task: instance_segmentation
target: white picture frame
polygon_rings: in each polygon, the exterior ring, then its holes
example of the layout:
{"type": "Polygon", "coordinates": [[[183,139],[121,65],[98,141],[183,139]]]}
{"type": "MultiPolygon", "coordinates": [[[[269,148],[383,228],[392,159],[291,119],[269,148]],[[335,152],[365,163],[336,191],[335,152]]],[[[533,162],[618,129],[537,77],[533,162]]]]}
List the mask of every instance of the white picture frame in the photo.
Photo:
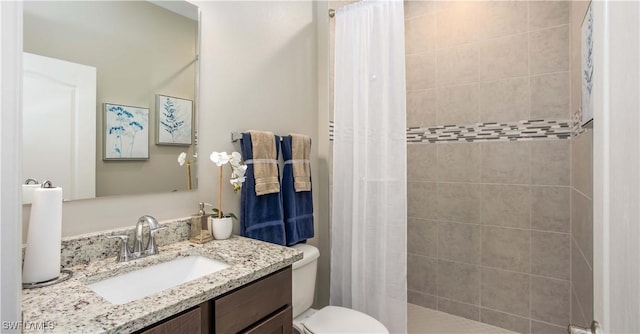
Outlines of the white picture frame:
{"type": "Polygon", "coordinates": [[[103,128],[103,160],[149,160],[149,108],[121,105],[122,104],[103,103],[103,110],[104,119],[103,128]]]}
{"type": "Polygon", "coordinates": [[[156,103],[157,116],[156,139],[156,145],[190,146],[193,142],[193,101],[188,99],[159,94],[157,94],[156,103]]]}

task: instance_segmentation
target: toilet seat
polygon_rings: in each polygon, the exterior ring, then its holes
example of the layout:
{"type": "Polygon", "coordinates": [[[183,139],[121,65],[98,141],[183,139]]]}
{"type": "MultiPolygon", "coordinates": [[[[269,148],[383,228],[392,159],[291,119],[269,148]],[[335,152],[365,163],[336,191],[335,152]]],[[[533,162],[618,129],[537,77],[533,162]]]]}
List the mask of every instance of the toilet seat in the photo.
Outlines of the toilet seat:
{"type": "Polygon", "coordinates": [[[367,314],[343,307],[333,306],[326,306],[307,319],[303,323],[305,333],[311,334],[348,333],[386,334],[389,333],[385,326],[377,320],[367,314]]]}

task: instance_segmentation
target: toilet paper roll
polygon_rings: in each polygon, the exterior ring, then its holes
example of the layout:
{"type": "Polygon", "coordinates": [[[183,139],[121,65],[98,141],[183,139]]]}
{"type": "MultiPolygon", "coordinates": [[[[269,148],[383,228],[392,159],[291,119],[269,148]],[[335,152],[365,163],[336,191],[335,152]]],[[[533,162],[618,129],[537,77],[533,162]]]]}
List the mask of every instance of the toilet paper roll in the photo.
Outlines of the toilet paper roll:
{"type": "Polygon", "coordinates": [[[35,189],[41,188],[41,184],[23,184],[22,187],[22,194],[23,192],[22,200],[22,204],[31,204],[33,200],[33,193],[35,189]]]}
{"type": "Polygon", "coordinates": [[[61,255],[61,231],[62,209],[62,188],[42,188],[34,189],[27,236],[27,243],[23,267],[23,283],[33,283],[42,282],[54,279],[58,277],[60,273],[61,255]]]}

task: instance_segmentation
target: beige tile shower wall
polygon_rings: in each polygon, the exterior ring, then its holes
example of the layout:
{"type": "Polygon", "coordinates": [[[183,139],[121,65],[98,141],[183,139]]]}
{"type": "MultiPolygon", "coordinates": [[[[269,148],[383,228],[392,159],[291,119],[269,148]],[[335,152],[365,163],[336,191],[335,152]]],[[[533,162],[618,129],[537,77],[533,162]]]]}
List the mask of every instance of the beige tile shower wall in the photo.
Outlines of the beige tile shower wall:
{"type": "Polygon", "coordinates": [[[409,302],[514,330],[528,332],[531,321],[559,327],[568,325],[570,314],[570,216],[571,190],[569,186],[569,170],[570,142],[565,140],[530,142],[430,144],[414,144],[408,146],[408,242],[409,302]],[[550,165],[535,159],[534,152],[543,156],[564,157],[550,165]],[[538,171],[544,171],[541,177],[536,177],[538,171]]]}
{"type": "Polygon", "coordinates": [[[592,131],[589,130],[572,139],[572,151],[571,216],[571,243],[572,247],[571,258],[571,265],[572,273],[571,277],[573,298],[571,323],[589,328],[593,315],[593,217],[592,180],[592,131]]]}
{"type": "MultiPolygon", "coordinates": [[[[569,140],[554,139],[533,141],[418,144],[408,144],[408,290],[409,302],[523,333],[563,332],[571,317],[571,205],[572,201],[571,144],[569,140]]],[[[491,1],[487,2],[405,1],[405,19],[407,83],[407,126],[419,126],[517,121],[531,119],[570,120],[570,2],[491,1]]]]}
{"type": "Polygon", "coordinates": [[[570,2],[480,1],[463,2],[451,1],[405,1],[405,30],[407,85],[407,123],[408,127],[434,125],[514,121],[529,119],[570,119],[569,104],[569,26],[570,2]]]}
{"type": "MultiPolygon", "coordinates": [[[[588,328],[593,318],[593,226],[592,161],[593,133],[590,129],[571,139],[572,147],[571,184],[571,243],[572,247],[571,264],[572,302],[571,323],[588,328]]],[[[573,1],[571,7],[571,110],[577,113],[581,104],[581,64],[580,59],[581,49],[580,45],[581,25],[589,3],[585,1],[573,1]]]]}
{"type": "Polygon", "coordinates": [[[572,252],[571,257],[573,302],[572,307],[572,323],[589,328],[593,315],[593,201],[591,193],[591,184],[592,158],[591,154],[592,148],[592,131],[588,131],[572,139],[572,170],[573,174],[571,192],[571,232],[572,252]]]}

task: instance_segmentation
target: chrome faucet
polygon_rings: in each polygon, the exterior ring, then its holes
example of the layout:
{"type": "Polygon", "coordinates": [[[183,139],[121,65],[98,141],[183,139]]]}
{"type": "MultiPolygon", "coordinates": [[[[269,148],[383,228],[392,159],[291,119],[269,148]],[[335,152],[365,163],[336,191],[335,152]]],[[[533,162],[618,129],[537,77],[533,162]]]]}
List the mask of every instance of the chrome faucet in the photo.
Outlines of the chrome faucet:
{"type": "Polygon", "coordinates": [[[133,244],[133,250],[129,249],[128,242],[129,237],[125,235],[108,236],[107,238],[117,238],[121,240],[120,250],[116,260],[118,262],[122,262],[157,254],[159,253],[155,240],[154,233],[165,228],[166,227],[161,227],[157,220],[153,216],[145,215],[138,219],[135,232],[133,244]],[[146,222],[149,228],[147,242],[145,246],[143,246],[143,242],[144,238],[143,233],[143,226],[146,222]]]}
{"type": "Polygon", "coordinates": [[[149,255],[157,254],[158,252],[153,235],[154,231],[156,231],[161,227],[157,221],[154,217],[148,215],[144,215],[137,220],[133,252],[136,253],[140,253],[145,252],[149,255]],[[143,227],[144,223],[147,223],[149,230],[149,236],[147,242],[147,246],[143,248],[143,227]]]}

